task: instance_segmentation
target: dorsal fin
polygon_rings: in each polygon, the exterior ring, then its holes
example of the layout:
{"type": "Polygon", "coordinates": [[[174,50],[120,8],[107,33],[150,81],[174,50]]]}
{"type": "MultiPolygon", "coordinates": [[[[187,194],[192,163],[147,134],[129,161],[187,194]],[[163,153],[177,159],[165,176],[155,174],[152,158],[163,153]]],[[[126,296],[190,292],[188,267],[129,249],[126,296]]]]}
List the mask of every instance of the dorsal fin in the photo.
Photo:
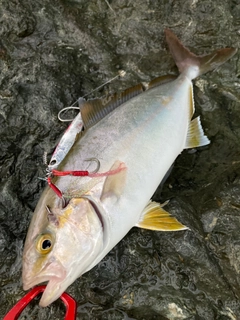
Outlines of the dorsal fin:
{"type": "Polygon", "coordinates": [[[146,90],[149,89],[159,86],[172,81],[174,80],[179,76],[173,75],[163,75],[165,76],[160,76],[156,78],[155,78],[148,83],[146,89],[146,90]]]}
{"type": "Polygon", "coordinates": [[[144,91],[161,85],[171,81],[175,80],[177,76],[171,75],[166,75],[155,78],[148,83],[139,83],[138,85],[128,88],[122,92],[111,95],[101,98],[93,99],[86,101],[83,99],[79,100],[79,107],[81,112],[81,116],[84,124],[85,129],[90,128],[119,106],[127,101],[140,94],[144,91]]]}
{"type": "Polygon", "coordinates": [[[81,114],[85,129],[87,129],[91,127],[115,109],[120,105],[127,101],[143,92],[144,88],[141,83],[133,87],[129,88],[122,92],[118,93],[99,99],[100,98],[89,100],[80,104],[80,108],[81,114]]]}

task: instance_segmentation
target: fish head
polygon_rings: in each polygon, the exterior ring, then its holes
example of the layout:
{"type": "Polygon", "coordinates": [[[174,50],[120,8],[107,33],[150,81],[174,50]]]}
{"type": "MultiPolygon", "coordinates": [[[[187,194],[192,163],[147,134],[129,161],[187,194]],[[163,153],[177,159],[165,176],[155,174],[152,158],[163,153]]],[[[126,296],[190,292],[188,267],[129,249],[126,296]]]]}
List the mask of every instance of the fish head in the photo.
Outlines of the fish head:
{"type": "Polygon", "coordinates": [[[97,213],[94,208],[88,200],[83,198],[73,198],[64,209],[43,207],[43,205],[38,205],[35,211],[27,236],[24,248],[23,257],[23,269],[22,273],[23,285],[24,291],[44,282],[48,282],[40,301],[40,306],[47,306],[61,296],[68,286],[86,271],[88,267],[100,253],[103,247],[103,227],[97,213]]]}

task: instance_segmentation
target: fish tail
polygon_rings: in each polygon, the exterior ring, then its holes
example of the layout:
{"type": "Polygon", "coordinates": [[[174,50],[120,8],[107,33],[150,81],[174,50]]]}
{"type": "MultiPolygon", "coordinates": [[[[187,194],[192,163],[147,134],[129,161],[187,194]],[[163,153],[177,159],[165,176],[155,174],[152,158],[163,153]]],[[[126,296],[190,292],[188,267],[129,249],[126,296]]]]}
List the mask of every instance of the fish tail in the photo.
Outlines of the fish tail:
{"type": "Polygon", "coordinates": [[[169,29],[165,29],[166,40],[168,44],[171,53],[179,70],[180,73],[184,73],[189,79],[193,79],[200,75],[216,68],[224,63],[234,55],[237,51],[237,49],[231,48],[227,48],[216,50],[211,53],[207,55],[202,56],[198,56],[189,51],[179,40],[169,29]]]}

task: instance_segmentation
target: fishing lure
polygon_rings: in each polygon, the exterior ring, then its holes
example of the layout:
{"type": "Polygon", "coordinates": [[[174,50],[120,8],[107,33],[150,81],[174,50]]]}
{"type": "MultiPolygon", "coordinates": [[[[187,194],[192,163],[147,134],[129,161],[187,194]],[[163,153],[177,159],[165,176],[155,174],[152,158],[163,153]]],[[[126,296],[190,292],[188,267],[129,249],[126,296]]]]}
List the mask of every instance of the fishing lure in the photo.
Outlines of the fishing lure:
{"type": "Polygon", "coordinates": [[[124,77],[126,73],[124,70],[119,70],[118,75],[111,79],[106,82],[89,93],[85,95],[77,100],[70,106],[62,109],[58,114],[58,119],[63,122],[67,122],[72,121],[65,132],[53,153],[53,154],[48,165],[48,170],[50,171],[57,168],[66,156],[73,145],[77,137],[81,132],[85,126],[81,115],[81,107],[85,105],[86,101],[84,98],[88,95],[96,91],[108,83],[114,80],[119,77],[124,77]],[[73,119],[66,119],[62,118],[61,114],[66,111],[71,109],[75,109],[80,111],[77,116],[73,119]],[[77,107],[74,105],[78,103],[77,107]]]}
{"type": "MultiPolygon", "coordinates": [[[[78,114],[71,123],[65,132],[57,146],[52,156],[48,165],[48,168],[50,171],[58,167],[59,165],[63,160],[73,145],[75,141],[78,134],[82,131],[83,127],[83,123],[80,111],[78,114]]],[[[78,107],[70,107],[73,108],[80,110],[79,109],[78,107]]],[[[66,110],[67,108],[63,109],[66,110]]]]}

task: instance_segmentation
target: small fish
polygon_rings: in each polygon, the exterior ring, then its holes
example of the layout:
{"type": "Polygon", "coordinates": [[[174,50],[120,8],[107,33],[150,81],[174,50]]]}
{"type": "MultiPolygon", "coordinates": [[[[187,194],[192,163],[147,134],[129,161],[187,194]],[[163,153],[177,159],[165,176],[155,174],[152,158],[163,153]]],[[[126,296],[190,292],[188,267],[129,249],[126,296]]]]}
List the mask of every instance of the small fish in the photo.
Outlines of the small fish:
{"type": "Polygon", "coordinates": [[[69,176],[53,178],[53,182],[62,193],[66,201],[64,208],[62,200],[47,186],[37,205],[28,231],[23,254],[23,286],[25,291],[41,282],[49,282],[40,301],[40,306],[47,306],[59,297],[76,279],[96,265],[127,233],[134,226],[153,230],[168,231],[184,230],[188,228],[172,217],[159,203],[150,201],[152,195],[177,157],[183,149],[207,145],[211,142],[204,134],[199,117],[192,120],[194,109],[192,79],[219,66],[233,56],[237,51],[232,48],[220,49],[206,56],[198,57],[185,48],[168,28],[165,32],[168,45],[181,74],[175,80],[167,78],[155,79],[146,86],[140,84],[106,100],[97,99],[88,101],[80,107],[85,130],[83,135],[77,138],[70,150],[61,161],[58,170],[66,171],[91,169],[94,164],[86,163],[86,159],[94,158],[100,161],[100,172],[116,172],[110,175],[91,178],[69,176]]]}

